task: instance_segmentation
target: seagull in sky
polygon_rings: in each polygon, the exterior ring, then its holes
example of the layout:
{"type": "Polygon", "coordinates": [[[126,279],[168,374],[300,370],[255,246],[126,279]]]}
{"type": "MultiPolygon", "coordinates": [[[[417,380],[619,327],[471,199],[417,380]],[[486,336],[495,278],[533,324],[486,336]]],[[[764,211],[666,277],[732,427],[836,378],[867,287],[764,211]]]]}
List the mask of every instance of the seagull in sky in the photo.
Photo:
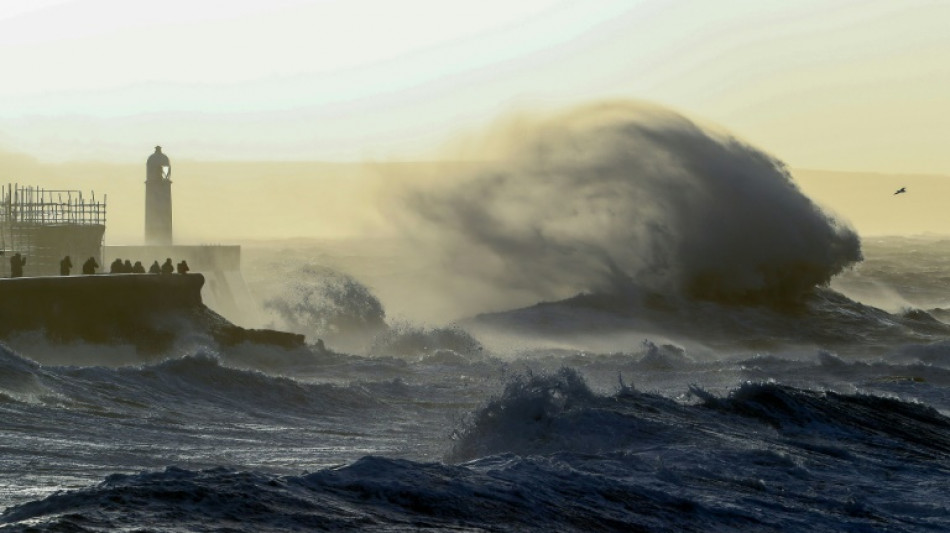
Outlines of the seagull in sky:
{"type": "Polygon", "coordinates": [[[897,190],[894,194],[895,195],[903,193],[906,193],[906,187],[901,187],[901,188],[897,190]]]}

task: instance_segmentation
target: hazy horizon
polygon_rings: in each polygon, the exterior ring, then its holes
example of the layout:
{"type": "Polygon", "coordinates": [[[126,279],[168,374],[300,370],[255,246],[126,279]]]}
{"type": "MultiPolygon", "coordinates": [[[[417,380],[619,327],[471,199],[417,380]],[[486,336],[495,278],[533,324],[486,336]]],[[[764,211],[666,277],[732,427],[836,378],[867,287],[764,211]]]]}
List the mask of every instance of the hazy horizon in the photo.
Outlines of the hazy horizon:
{"type": "MultiPolygon", "coordinates": [[[[172,151],[175,239],[183,244],[285,240],[392,237],[392,232],[381,209],[395,181],[411,182],[415,179],[429,179],[451,163],[435,161],[339,162],[315,161],[208,161],[180,160],[172,151]]],[[[843,171],[792,167],[791,175],[804,193],[833,214],[852,224],[861,236],[910,235],[942,235],[950,233],[950,213],[943,208],[943,199],[950,196],[950,175],[843,171]],[[892,193],[899,187],[907,187],[909,193],[895,197],[892,193]]],[[[74,189],[108,196],[107,244],[140,244],[144,237],[144,161],[150,151],[145,151],[139,164],[91,162],[45,162],[25,154],[0,152],[1,184],[13,183],[46,188],[74,189]]]]}

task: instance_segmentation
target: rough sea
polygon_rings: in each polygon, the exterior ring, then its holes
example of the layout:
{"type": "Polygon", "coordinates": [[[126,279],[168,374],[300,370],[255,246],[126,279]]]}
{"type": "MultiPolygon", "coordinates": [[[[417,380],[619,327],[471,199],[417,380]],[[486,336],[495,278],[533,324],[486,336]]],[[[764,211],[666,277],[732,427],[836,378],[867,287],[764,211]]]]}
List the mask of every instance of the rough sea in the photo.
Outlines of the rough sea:
{"type": "Polygon", "coordinates": [[[311,344],[297,351],[246,345],[224,351],[198,338],[152,360],[123,363],[120,348],[47,344],[31,338],[0,345],[0,531],[311,531],[315,530],[586,531],[946,531],[950,526],[950,337],[945,265],[950,243],[934,239],[865,239],[865,262],[836,278],[826,296],[778,321],[766,307],[725,305],[685,315],[678,330],[665,310],[663,334],[633,333],[630,313],[608,312],[576,300],[483,316],[446,327],[393,328],[361,356],[311,344]],[[604,315],[612,315],[615,350],[586,349],[607,333],[604,315]],[[747,324],[740,331],[704,317],[713,314],[747,324]],[[813,314],[823,325],[815,331],[785,331],[781,328],[815,328],[813,314]],[[887,309],[857,304],[863,300],[887,309]]]}
{"type": "Polygon", "coordinates": [[[294,349],[245,344],[223,349],[201,333],[182,331],[172,350],[146,356],[125,345],[52,344],[39,331],[11,336],[0,344],[0,531],[526,531],[714,531],[897,532],[950,530],[950,241],[937,238],[865,238],[805,197],[782,162],[733,137],[705,129],[672,112],[628,102],[590,105],[537,123],[519,119],[494,137],[505,153],[451,168],[418,186],[398,186],[395,177],[377,194],[387,235],[363,245],[288,241],[242,250],[251,326],[303,332],[310,344],[294,349]]]}

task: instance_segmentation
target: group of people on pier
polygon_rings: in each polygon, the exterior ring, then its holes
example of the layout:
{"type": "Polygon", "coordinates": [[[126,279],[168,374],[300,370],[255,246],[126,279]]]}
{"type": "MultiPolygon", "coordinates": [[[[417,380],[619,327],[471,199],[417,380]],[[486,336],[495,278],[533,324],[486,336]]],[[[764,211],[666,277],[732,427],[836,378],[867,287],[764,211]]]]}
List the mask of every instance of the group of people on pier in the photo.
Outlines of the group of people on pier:
{"type": "MultiPolygon", "coordinates": [[[[185,259],[174,266],[171,258],[167,258],[161,266],[156,259],[147,272],[154,274],[173,274],[176,270],[180,274],[185,274],[191,271],[185,259]]],[[[110,265],[110,274],[125,273],[133,273],[144,274],[146,271],[141,261],[137,261],[133,264],[129,259],[124,260],[117,258],[110,265]]],[[[10,278],[22,277],[27,260],[19,252],[10,257],[10,278]]],[[[100,267],[95,257],[90,257],[82,264],[82,275],[89,275],[96,274],[96,270],[100,267]]],[[[60,276],[69,276],[74,264],[68,254],[60,262],[60,276]]]]}
{"type": "MultiPolygon", "coordinates": [[[[176,270],[180,274],[185,274],[190,271],[187,261],[183,260],[174,266],[171,258],[167,258],[161,266],[156,259],[150,267],[147,272],[151,274],[173,274],[176,270]]],[[[123,260],[117,257],[110,265],[110,274],[132,273],[139,274],[143,274],[147,271],[141,261],[137,261],[133,264],[129,259],[123,260]]],[[[95,274],[95,271],[99,266],[94,257],[89,257],[83,267],[83,274],[95,274]]],[[[69,268],[72,266],[68,255],[61,261],[61,267],[60,274],[65,276],[69,275],[69,268]]]]}
{"type": "Polygon", "coordinates": [[[142,265],[141,261],[136,261],[134,265],[127,258],[123,263],[122,259],[117,258],[110,264],[110,273],[146,273],[145,267],[142,265]]]}

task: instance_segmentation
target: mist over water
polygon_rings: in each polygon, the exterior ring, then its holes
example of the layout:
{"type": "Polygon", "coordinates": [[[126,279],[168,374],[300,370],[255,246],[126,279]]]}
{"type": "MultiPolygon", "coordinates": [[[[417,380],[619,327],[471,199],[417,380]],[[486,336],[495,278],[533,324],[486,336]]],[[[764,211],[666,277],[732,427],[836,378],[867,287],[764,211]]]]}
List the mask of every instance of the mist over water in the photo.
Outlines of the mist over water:
{"type": "Polygon", "coordinates": [[[608,292],[635,287],[672,296],[731,302],[785,302],[797,298],[862,258],[859,237],[848,225],[828,214],[798,190],[783,162],[731,136],[708,129],[672,111],[631,101],[592,104],[550,117],[518,117],[492,129],[464,157],[488,162],[446,168],[446,175],[403,193],[402,200],[410,214],[401,218],[406,231],[438,248],[451,273],[480,280],[502,293],[506,290],[540,299],[562,298],[583,291],[608,292]]]}

